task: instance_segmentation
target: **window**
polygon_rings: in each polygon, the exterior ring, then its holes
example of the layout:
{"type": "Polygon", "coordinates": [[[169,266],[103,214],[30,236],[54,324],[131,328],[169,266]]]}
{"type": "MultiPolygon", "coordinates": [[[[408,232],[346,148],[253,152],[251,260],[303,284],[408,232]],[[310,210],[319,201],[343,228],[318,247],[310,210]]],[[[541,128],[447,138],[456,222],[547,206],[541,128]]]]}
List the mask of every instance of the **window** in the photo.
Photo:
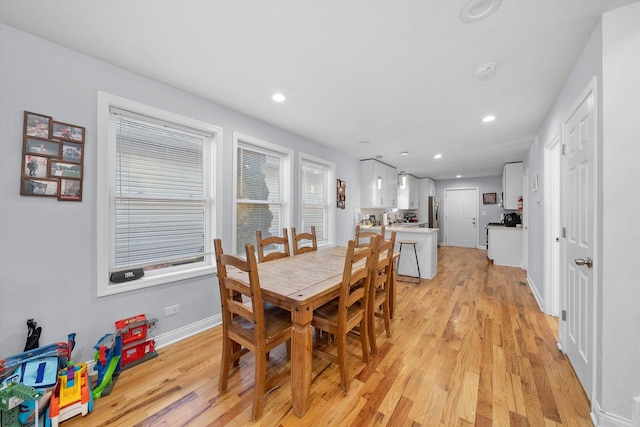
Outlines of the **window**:
{"type": "Polygon", "coordinates": [[[235,216],[235,253],[242,256],[245,252],[245,245],[249,243],[256,245],[256,230],[261,230],[264,238],[271,235],[282,236],[282,229],[289,226],[290,220],[289,208],[291,150],[239,134],[234,134],[235,216]]]}
{"type": "Polygon", "coordinates": [[[333,243],[333,225],[334,219],[332,206],[335,199],[335,164],[308,155],[300,154],[300,227],[302,232],[310,232],[311,226],[315,226],[317,238],[319,245],[333,243]]]}
{"type": "Polygon", "coordinates": [[[203,123],[126,100],[101,93],[99,99],[98,202],[98,295],[102,296],[211,273],[214,269],[211,245],[214,221],[213,192],[214,148],[219,129],[203,123]],[[137,280],[121,282],[114,278],[118,275],[126,276],[135,269],[141,269],[145,276],[137,280]]]}

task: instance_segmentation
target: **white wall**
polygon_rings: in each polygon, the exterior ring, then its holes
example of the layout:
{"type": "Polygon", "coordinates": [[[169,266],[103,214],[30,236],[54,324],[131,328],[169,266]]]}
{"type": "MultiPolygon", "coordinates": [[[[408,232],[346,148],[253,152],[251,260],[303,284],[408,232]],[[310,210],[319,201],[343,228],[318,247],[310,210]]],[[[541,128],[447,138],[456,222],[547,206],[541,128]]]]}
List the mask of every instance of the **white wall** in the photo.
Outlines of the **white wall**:
{"type": "MultiPolygon", "coordinates": [[[[191,95],[0,24],[0,174],[0,357],[22,352],[26,337],[26,320],[33,317],[44,328],[40,344],[66,340],[68,332],[77,332],[77,346],[73,359],[84,361],[92,359],[94,344],[106,333],[113,332],[115,320],[143,313],[160,320],[153,333],[160,335],[212,318],[219,313],[219,295],[216,276],[210,276],[102,298],[96,296],[96,118],[97,91],[103,91],[219,126],[223,128],[223,169],[219,175],[226,182],[217,201],[219,207],[218,236],[227,241],[231,238],[232,193],[231,187],[232,132],[236,131],[293,149],[296,162],[300,151],[336,162],[337,177],[348,182],[345,210],[336,209],[337,243],[344,244],[353,233],[353,210],[359,203],[359,160],[309,140],[191,95]],[[51,116],[56,120],[86,127],[83,192],[82,203],[60,202],[52,198],[25,197],[19,195],[22,153],[23,114],[24,110],[51,116]],[[163,307],[180,303],[180,315],[163,318],[163,307]]],[[[294,226],[297,219],[298,204],[294,201],[294,226]]]]}
{"type": "MultiPolygon", "coordinates": [[[[605,14],[603,18],[603,89],[602,190],[602,248],[603,252],[602,267],[602,393],[601,408],[606,412],[620,415],[626,419],[632,418],[632,398],[640,394],[640,336],[638,332],[640,324],[640,280],[638,274],[640,231],[635,216],[640,210],[640,171],[638,167],[640,150],[640,3],[635,3],[627,7],[605,14]],[[629,213],[629,220],[620,220],[623,212],[629,213]]],[[[634,420],[635,425],[640,425],[640,420],[634,420]]]]}

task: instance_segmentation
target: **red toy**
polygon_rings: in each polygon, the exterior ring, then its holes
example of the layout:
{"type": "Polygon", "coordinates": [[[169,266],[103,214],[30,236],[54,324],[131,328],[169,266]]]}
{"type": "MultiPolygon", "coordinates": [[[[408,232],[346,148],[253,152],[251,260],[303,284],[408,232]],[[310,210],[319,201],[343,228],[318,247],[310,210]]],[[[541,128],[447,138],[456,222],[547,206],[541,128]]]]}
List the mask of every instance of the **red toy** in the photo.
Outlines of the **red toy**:
{"type": "Polygon", "coordinates": [[[155,326],[158,320],[156,319],[147,320],[145,314],[141,314],[130,318],[120,320],[115,322],[117,332],[122,338],[122,352],[121,365],[123,370],[132,363],[137,364],[157,356],[155,349],[155,339],[146,337],[148,330],[155,326]]]}

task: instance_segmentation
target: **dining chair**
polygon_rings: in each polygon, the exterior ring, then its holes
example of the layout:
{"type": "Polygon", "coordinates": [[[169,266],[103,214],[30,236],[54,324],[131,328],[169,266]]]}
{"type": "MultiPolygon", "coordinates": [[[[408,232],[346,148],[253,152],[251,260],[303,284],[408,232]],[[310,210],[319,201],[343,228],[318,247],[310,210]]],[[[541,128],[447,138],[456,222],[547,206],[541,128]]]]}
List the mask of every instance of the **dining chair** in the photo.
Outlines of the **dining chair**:
{"type": "Polygon", "coordinates": [[[393,267],[393,261],[396,232],[392,232],[389,240],[381,241],[374,256],[378,256],[376,266],[372,274],[372,282],[370,286],[368,312],[369,341],[372,354],[377,355],[376,325],[375,318],[383,318],[385,330],[387,337],[391,337],[390,320],[390,308],[393,267]]]}
{"type": "Polygon", "coordinates": [[[240,357],[251,351],[255,356],[252,419],[257,420],[262,415],[264,393],[274,387],[273,380],[281,380],[281,374],[267,380],[266,375],[267,353],[282,343],[290,342],[292,325],[290,312],[281,308],[263,303],[254,248],[251,243],[245,246],[246,260],[223,252],[221,240],[215,238],[214,243],[216,256],[217,270],[222,305],[223,345],[219,384],[219,392],[226,392],[231,364],[237,367],[240,357]],[[247,281],[227,276],[227,267],[236,268],[247,273],[247,281]],[[251,301],[250,305],[244,304],[243,297],[251,301]]]}
{"type": "Polygon", "coordinates": [[[351,388],[347,367],[347,336],[349,332],[358,328],[362,350],[363,362],[369,362],[369,349],[367,328],[368,322],[366,313],[367,299],[371,281],[371,272],[375,267],[376,258],[372,254],[376,252],[379,241],[379,236],[372,236],[370,245],[356,249],[355,240],[349,240],[345,260],[339,297],[316,309],[312,321],[312,326],[327,333],[329,338],[326,345],[321,345],[317,340],[314,349],[314,354],[321,358],[339,366],[342,390],[347,391],[351,388]],[[337,355],[333,352],[337,349],[337,355]]]}
{"type": "Polygon", "coordinates": [[[317,240],[315,226],[311,226],[311,231],[308,233],[304,233],[296,234],[296,228],[292,226],[291,230],[293,247],[293,254],[295,255],[307,252],[317,251],[317,240]],[[310,247],[308,242],[303,241],[310,241],[310,247]]]}
{"type": "Polygon", "coordinates": [[[356,225],[356,238],[355,236],[356,247],[361,247],[367,243],[372,236],[380,235],[384,240],[385,232],[385,227],[383,224],[381,227],[380,232],[365,230],[361,229],[360,225],[356,225]]]}
{"type": "Polygon", "coordinates": [[[263,239],[261,230],[256,230],[256,239],[258,251],[258,261],[263,262],[290,256],[290,251],[288,233],[286,228],[283,228],[283,233],[282,237],[278,236],[270,236],[263,239]],[[270,245],[282,245],[282,251],[272,251],[265,254],[265,249],[270,245]]]}

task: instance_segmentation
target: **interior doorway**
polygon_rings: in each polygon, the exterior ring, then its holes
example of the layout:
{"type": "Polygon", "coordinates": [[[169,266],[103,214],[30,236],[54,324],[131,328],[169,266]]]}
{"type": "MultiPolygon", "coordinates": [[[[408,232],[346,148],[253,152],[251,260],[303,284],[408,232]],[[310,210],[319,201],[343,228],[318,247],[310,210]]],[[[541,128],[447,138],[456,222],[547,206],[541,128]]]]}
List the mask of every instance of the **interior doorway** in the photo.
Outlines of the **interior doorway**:
{"type": "Polygon", "coordinates": [[[444,189],[445,227],[445,245],[452,246],[474,248],[478,248],[478,213],[479,205],[478,196],[479,192],[478,188],[461,188],[457,189],[444,189]]]}

